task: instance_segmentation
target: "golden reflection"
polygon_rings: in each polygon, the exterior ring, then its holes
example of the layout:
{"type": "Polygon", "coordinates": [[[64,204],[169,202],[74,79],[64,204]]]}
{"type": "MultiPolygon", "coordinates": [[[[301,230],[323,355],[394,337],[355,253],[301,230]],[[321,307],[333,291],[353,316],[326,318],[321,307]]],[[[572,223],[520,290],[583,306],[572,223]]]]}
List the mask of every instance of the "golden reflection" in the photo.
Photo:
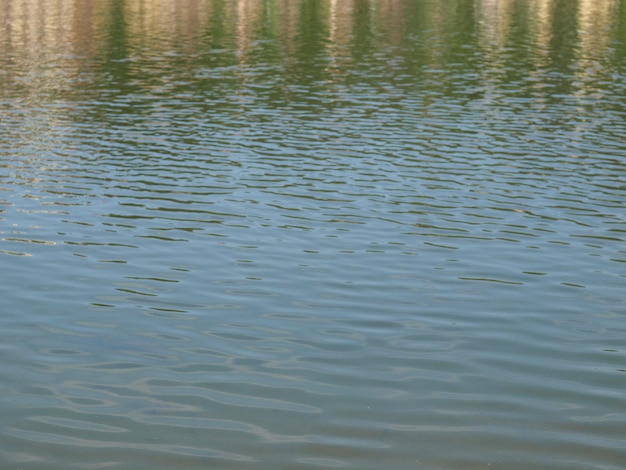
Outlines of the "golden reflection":
{"type": "Polygon", "coordinates": [[[345,59],[347,55],[345,51],[346,45],[350,43],[353,37],[353,22],[351,20],[354,7],[354,1],[330,0],[328,9],[329,23],[329,34],[327,46],[327,51],[329,59],[328,64],[327,71],[330,75],[341,74],[341,70],[347,65],[345,59]]]}
{"type": "Polygon", "coordinates": [[[19,71],[13,78],[15,84],[19,85],[27,92],[43,88],[52,91],[58,91],[68,87],[77,70],[68,66],[72,57],[80,53],[77,41],[72,33],[72,22],[66,20],[72,18],[77,6],[75,2],[47,2],[21,1],[13,2],[6,1],[1,4],[0,21],[0,41],[3,56],[20,65],[7,71],[9,74],[14,70],[19,71]],[[50,62],[50,56],[55,56],[58,62],[63,62],[63,67],[56,66],[50,62]]]}
{"type": "Polygon", "coordinates": [[[237,44],[239,55],[245,55],[251,48],[251,46],[255,39],[256,34],[255,29],[260,17],[262,16],[263,2],[259,0],[247,1],[249,0],[237,0],[235,3],[236,10],[237,44]]]}
{"type": "Polygon", "coordinates": [[[578,28],[580,40],[579,48],[581,60],[595,61],[605,56],[611,42],[611,25],[618,12],[618,0],[605,0],[601,1],[593,0],[579,0],[578,16],[578,28]]]}
{"type": "MultiPolygon", "coordinates": [[[[479,24],[482,36],[487,41],[499,47],[503,47],[510,38],[514,21],[520,26],[532,32],[532,41],[538,51],[546,50],[556,34],[555,23],[560,20],[556,0],[477,0],[476,4],[479,12],[479,24]],[[520,16],[524,17],[524,24],[520,24],[520,16]]],[[[574,28],[569,32],[578,38],[578,42],[575,46],[579,53],[577,58],[582,60],[586,58],[601,57],[606,54],[606,48],[611,39],[611,29],[617,9],[617,0],[596,1],[592,0],[570,0],[566,6],[568,11],[573,11],[576,22],[570,26],[574,28]]]]}
{"type": "Polygon", "coordinates": [[[73,92],[82,82],[90,80],[94,61],[102,60],[111,44],[125,40],[127,55],[148,53],[167,58],[169,53],[182,54],[202,53],[209,40],[222,38],[221,47],[232,48],[241,64],[253,59],[260,41],[275,41],[281,57],[289,57],[298,52],[303,28],[313,27],[328,56],[329,71],[350,65],[351,53],[364,43],[382,49],[407,42],[407,38],[425,38],[426,46],[420,49],[421,60],[434,69],[446,64],[440,53],[440,44],[463,28],[476,32],[492,68],[501,66],[502,52],[523,33],[521,40],[532,46],[537,68],[548,67],[555,58],[550,52],[551,44],[559,40],[566,28],[572,27],[570,59],[582,69],[600,61],[606,55],[614,34],[618,0],[571,0],[565,3],[555,0],[455,0],[417,2],[410,0],[73,0],[56,1],[26,0],[0,0],[0,51],[7,65],[0,75],[9,85],[26,89],[36,100],[73,92]],[[459,18],[473,8],[474,18],[459,18]],[[573,12],[571,18],[562,18],[562,11],[573,12]]]}
{"type": "Polygon", "coordinates": [[[174,45],[187,43],[200,35],[205,28],[207,19],[213,14],[211,6],[214,2],[207,0],[135,0],[124,2],[124,17],[127,27],[129,45],[140,53],[144,47],[154,47],[156,42],[160,44],[162,49],[172,49],[174,45]]]}

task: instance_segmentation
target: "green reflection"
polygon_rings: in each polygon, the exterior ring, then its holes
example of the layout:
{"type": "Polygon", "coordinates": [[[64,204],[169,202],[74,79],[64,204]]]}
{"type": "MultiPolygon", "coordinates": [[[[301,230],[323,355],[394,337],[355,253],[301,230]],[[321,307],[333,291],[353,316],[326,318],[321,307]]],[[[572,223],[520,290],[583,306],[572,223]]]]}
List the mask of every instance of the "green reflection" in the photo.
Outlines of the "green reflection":
{"type": "Polygon", "coordinates": [[[34,1],[21,1],[17,8],[6,0],[0,3],[0,49],[3,59],[3,94],[21,85],[30,68],[34,74],[46,66],[46,79],[32,84],[31,92],[46,97],[52,87],[69,98],[79,89],[118,87],[128,93],[163,86],[175,89],[177,80],[187,92],[222,98],[252,86],[273,86],[276,93],[267,93],[272,102],[290,93],[285,87],[292,85],[317,89],[324,83],[354,85],[386,82],[396,86],[417,86],[424,92],[453,96],[486,80],[495,87],[514,87],[525,96],[536,96],[537,82],[523,79],[534,76],[550,88],[546,97],[572,93],[608,80],[613,66],[619,67],[624,54],[625,22],[624,1],[593,2],[582,0],[491,1],[487,0],[397,1],[268,0],[252,2],[213,0],[182,1],[165,6],[159,1],[65,2],[65,8],[34,1]],[[59,90],[59,79],[68,73],[95,74],[95,80],[83,80],[59,90]],[[570,72],[587,67],[596,67],[593,80],[578,79],[570,72]],[[52,32],[38,37],[31,29],[40,26],[52,32]],[[75,53],[77,59],[56,68],[60,60],[75,53]],[[423,75],[427,69],[436,75],[423,75]],[[74,20],[66,23],[69,14],[74,20]]]}

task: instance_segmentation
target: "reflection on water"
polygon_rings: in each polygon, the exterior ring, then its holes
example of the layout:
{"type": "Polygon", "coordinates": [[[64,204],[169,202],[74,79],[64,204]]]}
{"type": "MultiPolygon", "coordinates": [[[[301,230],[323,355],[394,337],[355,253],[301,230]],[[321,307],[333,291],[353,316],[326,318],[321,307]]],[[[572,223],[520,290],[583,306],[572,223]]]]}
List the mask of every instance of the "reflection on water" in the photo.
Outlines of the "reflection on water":
{"type": "Polygon", "coordinates": [[[0,467],[27,469],[105,468],[394,468],[620,468],[626,460],[624,436],[625,190],[626,5],[621,1],[560,0],[180,1],[0,1],[0,266],[3,272],[0,311],[0,467]]]}

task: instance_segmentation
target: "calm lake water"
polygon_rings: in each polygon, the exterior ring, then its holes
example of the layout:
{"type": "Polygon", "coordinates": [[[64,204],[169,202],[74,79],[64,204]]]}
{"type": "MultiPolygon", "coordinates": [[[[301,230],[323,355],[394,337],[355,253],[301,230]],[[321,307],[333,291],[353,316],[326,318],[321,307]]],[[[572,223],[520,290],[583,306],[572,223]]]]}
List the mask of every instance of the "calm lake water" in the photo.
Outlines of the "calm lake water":
{"type": "Polygon", "coordinates": [[[0,0],[0,468],[9,470],[124,469],[361,469],[624,469],[626,461],[626,1],[612,0],[73,0],[59,2],[0,0]]]}

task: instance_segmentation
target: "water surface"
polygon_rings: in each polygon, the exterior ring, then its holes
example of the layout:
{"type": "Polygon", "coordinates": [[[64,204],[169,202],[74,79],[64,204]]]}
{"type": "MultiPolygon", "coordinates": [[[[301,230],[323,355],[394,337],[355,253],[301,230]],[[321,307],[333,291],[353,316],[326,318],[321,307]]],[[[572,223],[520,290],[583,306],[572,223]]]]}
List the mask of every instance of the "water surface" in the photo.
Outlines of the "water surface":
{"type": "Polygon", "coordinates": [[[626,4],[622,1],[303,0],[69,1],[0,1],[0,414],[0,464],[6,469],[200,469],[414,469],[619,469],[626,463],[626,326],[626,4]]]}

